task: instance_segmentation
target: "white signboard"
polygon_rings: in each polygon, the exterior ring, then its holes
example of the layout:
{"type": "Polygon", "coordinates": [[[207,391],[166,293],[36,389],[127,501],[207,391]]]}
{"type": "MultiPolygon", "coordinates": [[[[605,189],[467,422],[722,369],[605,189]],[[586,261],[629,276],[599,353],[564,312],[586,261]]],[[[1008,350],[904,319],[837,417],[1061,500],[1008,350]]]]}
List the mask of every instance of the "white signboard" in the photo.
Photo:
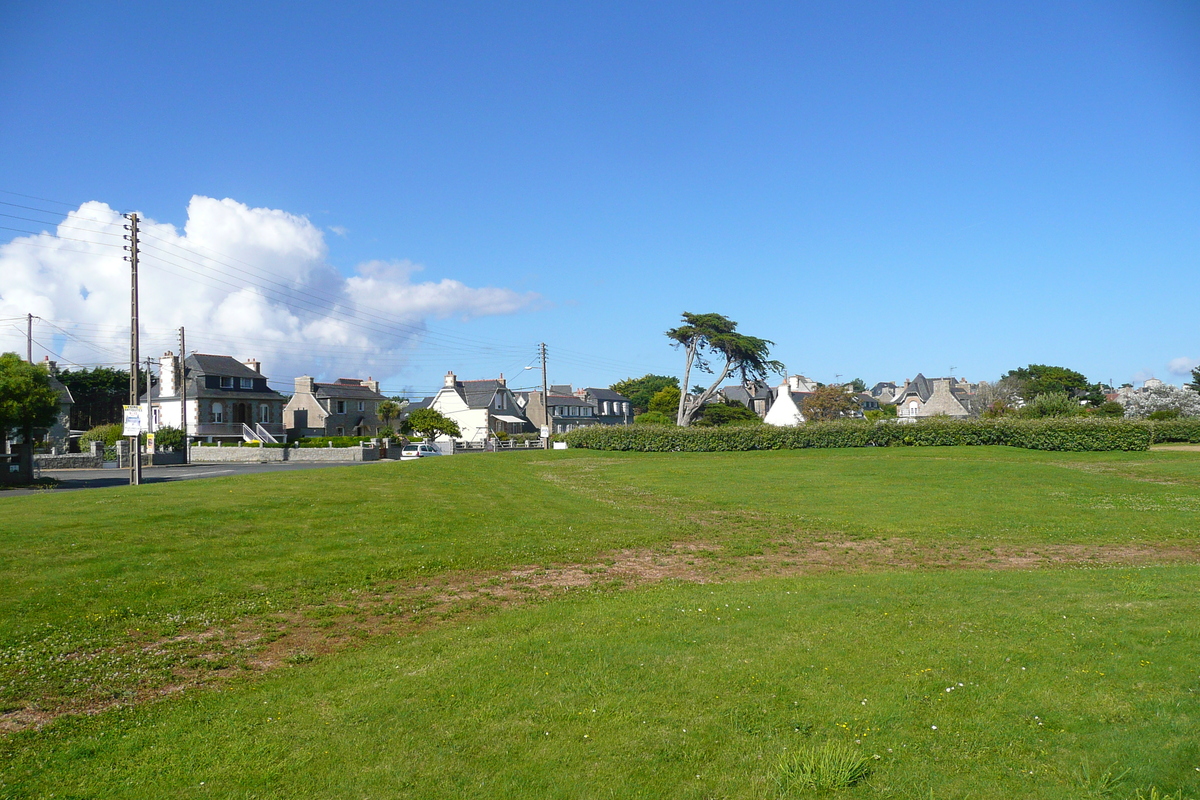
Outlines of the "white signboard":
{"type": "Polygon", "coordinates": [[[540,433],[541,438],[546,439],[550,437],[550,428],[547,426],[542,426],[540,433]]]}
{"type": "Polygon", "coordinates": [[[124,413],[123,436],[136,436],[143,432],[142,407],[136,405],[132,406],[126,405],[124,408],[124,413]]]}

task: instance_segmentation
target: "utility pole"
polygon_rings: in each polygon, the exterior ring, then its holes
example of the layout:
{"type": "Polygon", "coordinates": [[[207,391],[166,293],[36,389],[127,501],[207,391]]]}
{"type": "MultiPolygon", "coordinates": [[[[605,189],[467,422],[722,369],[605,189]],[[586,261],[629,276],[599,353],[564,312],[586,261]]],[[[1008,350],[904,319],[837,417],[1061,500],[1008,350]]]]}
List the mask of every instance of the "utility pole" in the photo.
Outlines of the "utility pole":
{"type": "MultiPolygon", "coordinates": [[[[547,354],[546,344],[542,342],[539,347],[541,362],[543,382],[542,387],[542,396],[545,425],[551,435],[553,434],[552,425],[552,420],[548,404],[547,354]]],[[[549,449],[549,439],[548,437],[543,440],[544,444],[544,448],[549,449]]]]}
{"type": "MultiPolygon", "coordinates": [[[[128,239],[129,259],[131,266],[131,329],[130,352],[130,405],[137,405],[139,398],[139,382],[138,373],[140,357],[139,348],[138,270],[138,215],[129,214],[130,225],[126,227],[130,232],[128,239]]],[[[129,438],[129,450],[131,454],[130,473],[130,485],[141,485],[141,451],[139,434],[129,438]]]]}
{"type": "Polygon", "coordinates": [[[32,364],[32,325],[33,317],[32,313],[27,313],[27,362],[32,364]]]}
{"type": "Polygon", "coordinates": [[[152,394],[152,377],[151,373],[152,359],[148,356],[145,361],[147,375],[146,388],[147,397],[145,425],[149,434],[153,434],[154,430],[151,392],[152,394]]]}
{"type": "Polygon", "coordinates": [[[188,439],[186,366],[185,330],[182,325],[179,329],[179,354],[178,368],[175,379],[178,393],[180,397],[181,425],[183,436],[184,460],[185,465],[190,462],[190,455],[188,439]]]}

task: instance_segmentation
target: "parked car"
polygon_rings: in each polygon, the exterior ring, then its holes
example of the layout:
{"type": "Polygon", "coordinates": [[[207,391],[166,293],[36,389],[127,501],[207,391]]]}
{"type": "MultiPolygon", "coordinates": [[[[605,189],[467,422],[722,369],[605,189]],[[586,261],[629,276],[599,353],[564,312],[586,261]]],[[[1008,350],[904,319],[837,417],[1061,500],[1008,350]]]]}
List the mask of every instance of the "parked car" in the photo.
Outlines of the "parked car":
{"type": "Polygon", "coordinates": [[[434,456],[439,456],[443,454],[434,446],[429,444],[419,443],[421,444],[408,444],[404,446],[401,451],[400,460],[411,460],[423,457],[434,456]]]}

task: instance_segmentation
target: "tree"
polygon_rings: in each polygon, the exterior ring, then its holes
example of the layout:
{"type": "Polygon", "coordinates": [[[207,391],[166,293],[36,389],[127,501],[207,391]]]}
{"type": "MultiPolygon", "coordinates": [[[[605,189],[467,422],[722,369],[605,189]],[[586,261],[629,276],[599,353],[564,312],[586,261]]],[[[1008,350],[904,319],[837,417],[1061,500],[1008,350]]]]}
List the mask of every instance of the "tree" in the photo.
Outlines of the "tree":
{"type": "Polygon", "coordinates": [[[1185,384],[1186,387],[1200,393],[1200,366],[1192,369],[1191,374],[1193,379],[1192,382],[1185,384]]]}
{"type": "Polygon", "coordinates": [[[1003,378],[1011,378],[1020,383],[1019,394],[1025,401],[1029,401],[1038,395],[1064,392],[1073,397],[1084,397],[1094,406],[1106,401],[1104,395],[1106,387],[1100,384],[1089,383],[1084,374],[1062,367],[1045,365],[1031,364],[1026,367],[1008,371],[1003,378]]]}
{"type": "Polygon", "coordinates": [[[1156,386],[1146,387],[1129,395],[1124,404],[1126,418],[1145,418],[1158,411],[1176,410],[1180,416],[1191,417],[1200,416],[1200,393],[1166,384],[1156,386]]]}
{"type": "Polygon", "coordinates": [[[774,342],[736,332],[737,323],[720,314],[693,314],[685,311],[682,315],[683,325],[665,332],[675,347],[682,347],[686,353],[685,369],[681,386],[688,385],[693,367],[717,376],[711,385],[693,399],[681,393],[677,413],[677,424],[687,427],[732,372],[738,374],[744,384],[748,385],[755,380],[765,378],[768,372],[783,372],[783,364],[769,359],[769,348],[774,342]],[[710,361],[723,358],[724,363],[718,372],[714,373],[710,361]]]}
{"type": "Polygon", "coordinates": [[[983,416],[991,418],[1003,416],[1016,408],[1021,401],[1021,394],[1022,384],[1019,379],[1007,376],[993,382],[982,381],[977,385],[975,394],[971,397],[969,411],[974,416],[983,416]]]}
{"type": "Polygon", "coordinates": [[[47,428],[54,424],[59,410],[59,397],[49,382],[49,374],[43,366],[26,363],[15,353],[4,353],[0,358],[0,446],[6,441],[10,430],[14,430],[21,435],[24,443],[20,469],[25,480],[32,481],[32,449],[34,428],[47,428]]]}
{"type": "Polygon", "coordinates": [[[806,397],[802,404],[802,412],[806,420],[811,421],[833,420],[838,419],[851,415],[857,407],[851,395],[844,387],[835,385],[821,387],[806,397]]]}
{"type": "Polygon", "coordinates": [[[674,413],[679,405],[680,397],[680,391],[678,387],[674,386],[667,386],[655,394],[651,399],[646,410],[650,412],[658,412],[669,414],[674,413]]]}
{"type": "Polygon", "coordinates": [[[730,424],[760,424],[761,420],[758,415],[746,408],[743,404],[736,402],[713,402],[704,407],[695,424],[706,426],[718,426],[730,424]]]}
{"type": "Polygon", "coordinates": [[[458,437],[462,435],[458,424],[434,409],[428,408],[423,408],[412,412],[408,417],[405,424],[408,429],[420,434],[428,441],[432,441],[443,434],[450,437],[458,437]]]}
{"type": "Polygon", "coordinates": [[[648,411],[645,413],[635,416],[633,422],[638,425],[647,424],[674,425],[672,418],[669,415],[659,411],[648,411]]]}
{"type": "MultiPolygon", "coordinates": [[[[70,390],[74,401],[71,412],[70,426],[75,429],[90,429],[99,425],[116,423],[122,421],[123,405],[129,403],[129,371],[99,367],[91,370],[63,371],[57,375],[58,380],[70,390]]],[[[139,369],[139,387],[144,391],[147,384],[145,371],[139,369]]]]}
{"type": "Polygon", "coordinates": [[[630,378],[611,385],[610,389],[628,398],[635,413],[643,412],[649,409],[649,404],[653,396],[664,388],[670,386],[679,389],[679,382],[677,377],[648,374],[640,378],[630,378]]]}
{"type": "Polygon", "coordinates": [[[398,417],[402,410],[398,402],[389,399],[380,402],[377,407],[376,411],[385,428],[390,428],[390,422],[398,417]]]}
{"type": "Polygon", "coordinates": [[[856,393],[861,393],[866,391],[866,383],[860,378],[855,378],[848,386],[856,393]]]}

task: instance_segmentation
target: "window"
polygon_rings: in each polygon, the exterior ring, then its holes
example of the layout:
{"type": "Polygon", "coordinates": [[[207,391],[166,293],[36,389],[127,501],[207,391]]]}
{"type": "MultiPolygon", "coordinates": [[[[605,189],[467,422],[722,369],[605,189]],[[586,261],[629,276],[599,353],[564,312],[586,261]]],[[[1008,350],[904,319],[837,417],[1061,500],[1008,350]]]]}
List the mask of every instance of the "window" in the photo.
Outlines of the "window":
{"type": "Polygon", "coordinates": [[[271,412],[269,404],[260,404],[259,411],[259,423],[269,423],[271,420],[271,412]]]}
{"type": "Polygon", "coordinates": [[[158,427],[161,425],[160,410],[159,406],[152,409],[152,419],[154,427],[158,427]]]}
{"type": "Polygon", "coordinates": [[[363,412],[365,408],[365,402],[363,401],[358,401],[358,410],[359,412],[363,412]]]}
{"type": "Polygon", "coordinates": [[[234,378],[226,376],[220,376],[220,388],[225,389],[230,389],[234,388],[234,378]]]}
{"type": "Polygon", "coordinates": [[[345,400],[337,400],[336,403],[336,413],[341,414],[345,413],[345,400]]]}
{"type": "Polygon", "coordinates": [[[339,436],[343,436],[344,434],[344,428],[340,426],[336,428],[336,435],[339,436]]]}
{"type": "Polygon", "coordinates": [[[253,378],[243,378],[245,377],[239,379],[239,384],[240,388],[246,390],[253,389],[253,378]]]}
{"type": "Polygon", "coordinates": [[[213,402],[212,407],[211,418],[213,423],[224,423],[223,412],[223,405],[219,402],[213,402]]]}

